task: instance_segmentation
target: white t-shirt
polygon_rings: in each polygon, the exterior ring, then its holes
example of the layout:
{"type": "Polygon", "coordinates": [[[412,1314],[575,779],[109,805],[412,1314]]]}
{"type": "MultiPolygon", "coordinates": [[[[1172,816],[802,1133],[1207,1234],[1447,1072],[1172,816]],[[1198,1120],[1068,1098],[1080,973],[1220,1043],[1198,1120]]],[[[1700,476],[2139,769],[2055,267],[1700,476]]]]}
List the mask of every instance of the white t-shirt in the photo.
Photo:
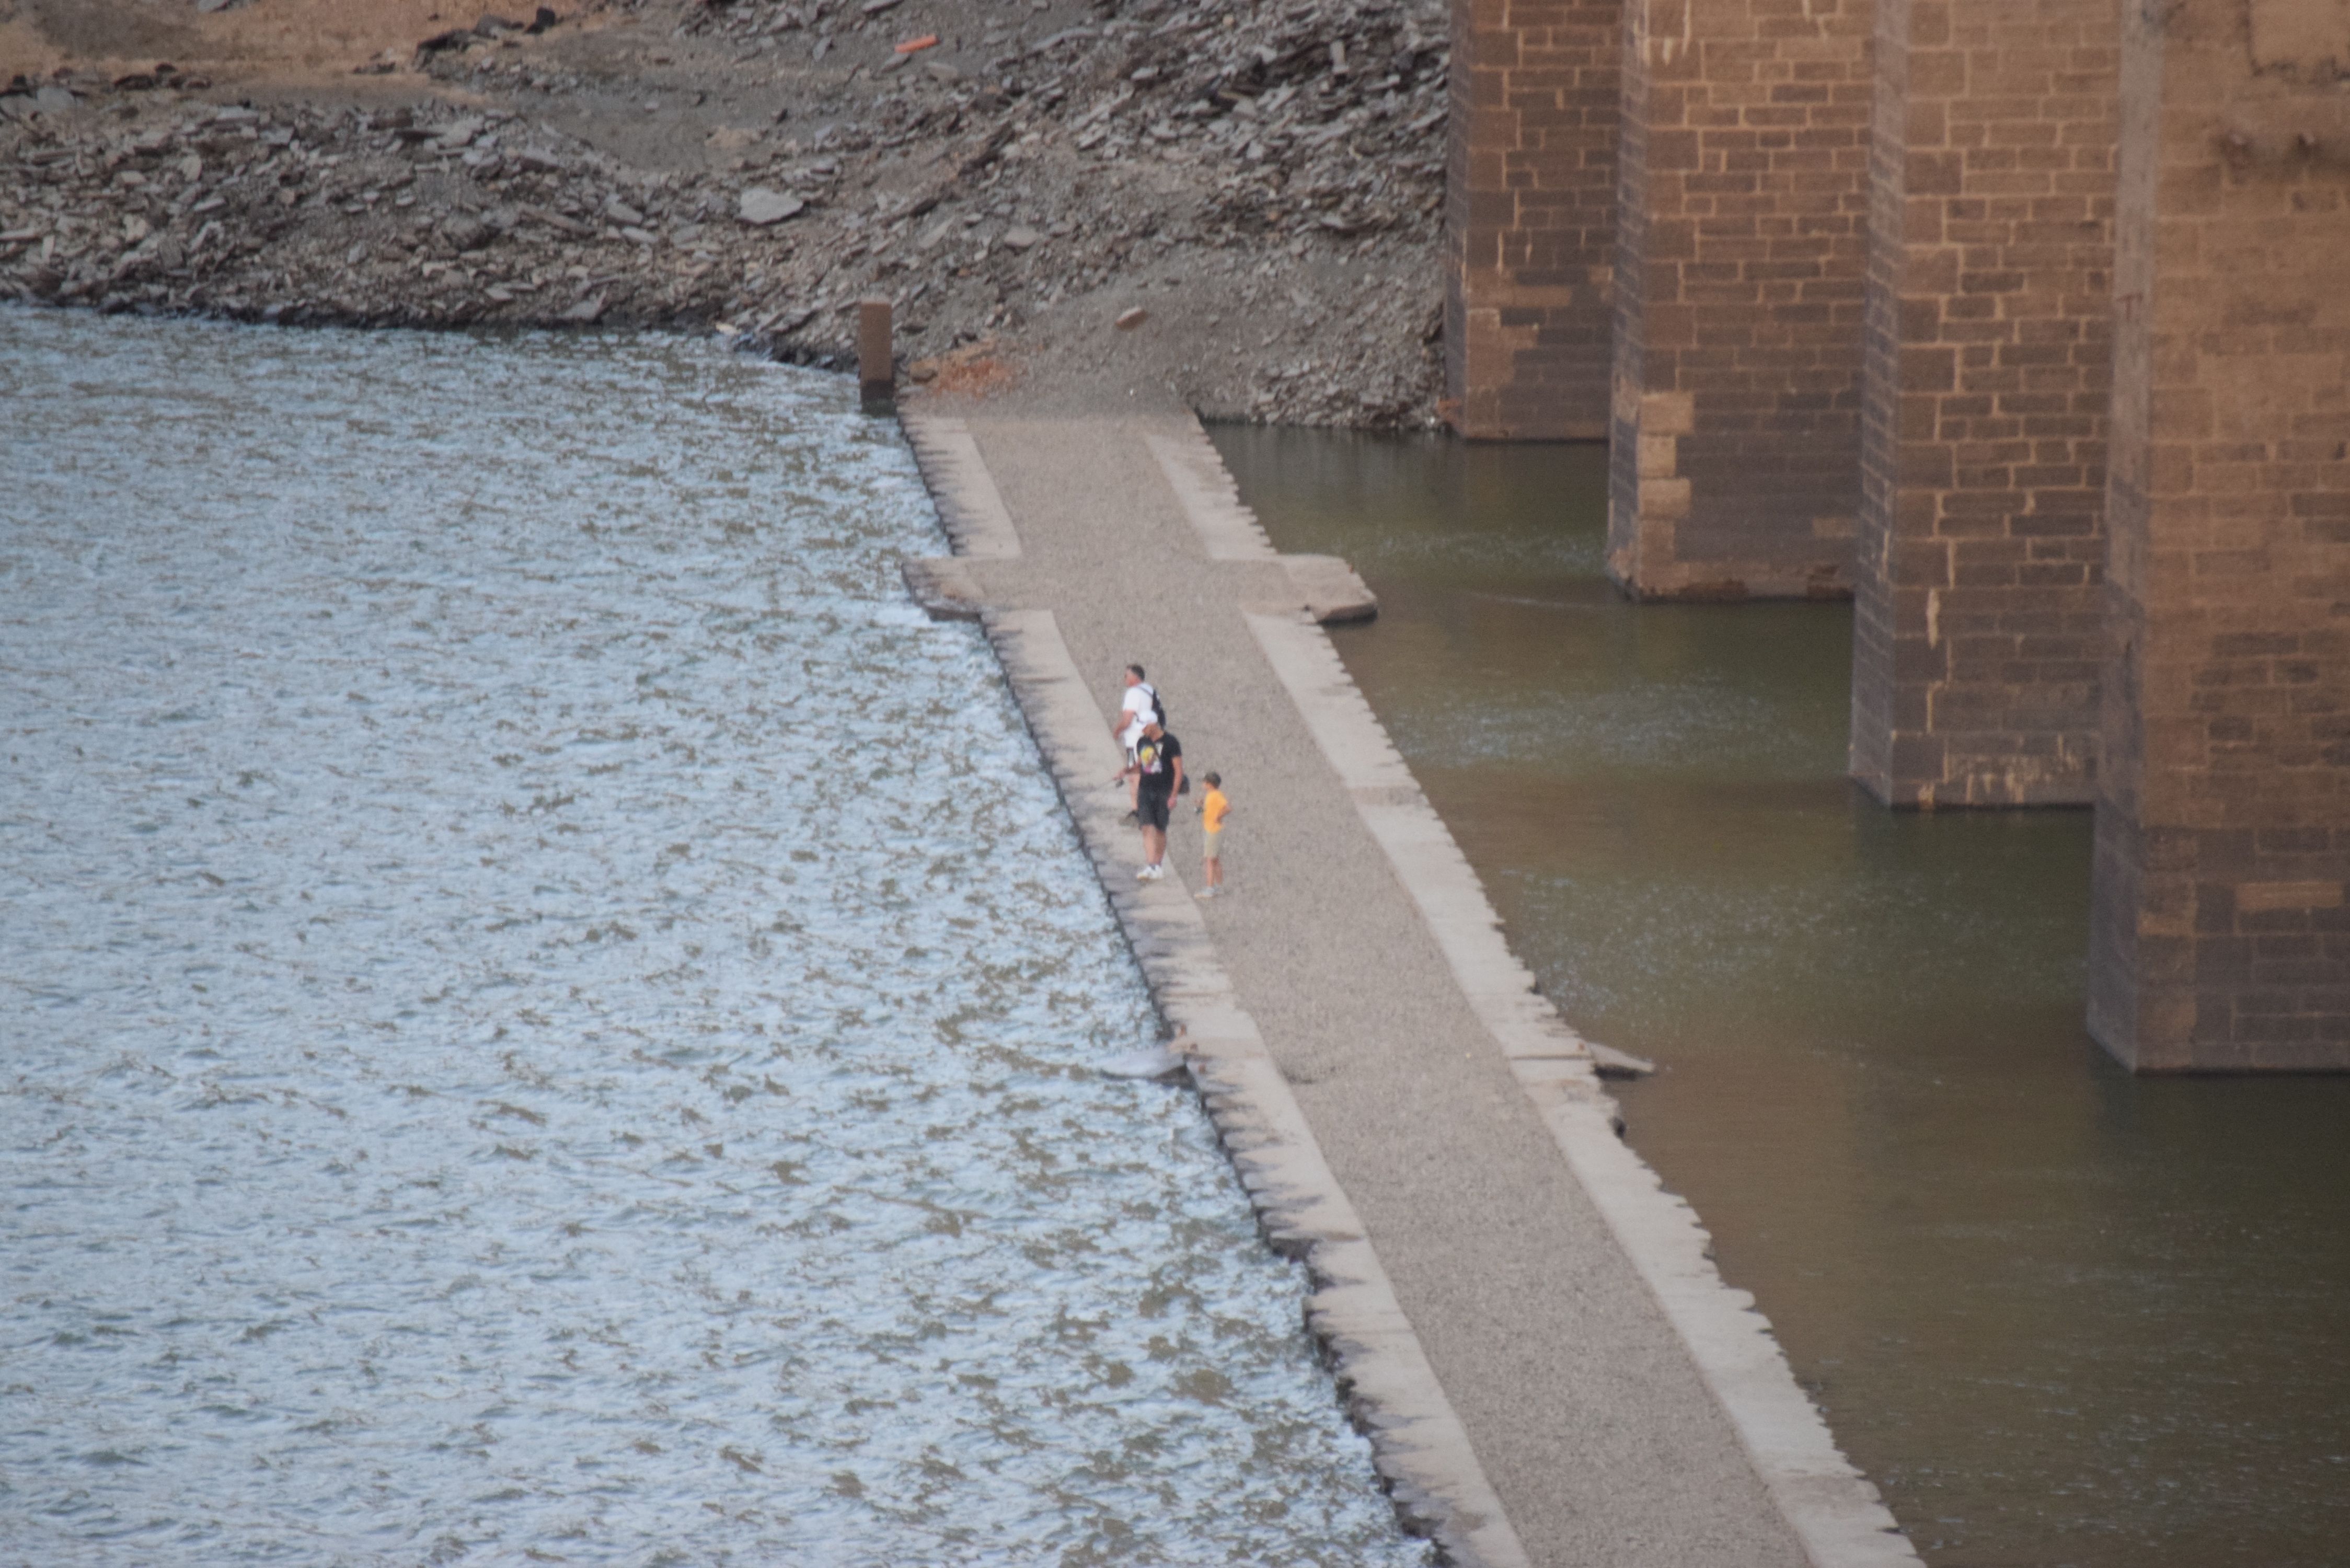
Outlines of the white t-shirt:
{"type": "Polygon", "coordinates": [[[1155,689],[1147,680],[1127,688],[1120,709],[1128,721],[1119,732],[1119,742],[1129,753],[1137,745],[1144,727],[1158,707],[1155,689]]]}

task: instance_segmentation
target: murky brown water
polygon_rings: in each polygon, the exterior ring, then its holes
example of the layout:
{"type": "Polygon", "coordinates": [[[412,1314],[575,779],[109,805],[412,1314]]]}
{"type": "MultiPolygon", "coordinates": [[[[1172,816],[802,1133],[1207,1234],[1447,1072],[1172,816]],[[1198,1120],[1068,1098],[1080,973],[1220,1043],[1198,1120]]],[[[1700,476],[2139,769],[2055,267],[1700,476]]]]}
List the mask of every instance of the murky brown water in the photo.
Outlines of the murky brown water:
{"type": "Polygon", "coordinates": [[[1601,578],[1605,455],[1596,447],[1466,448],[1451,442],[1224,428],[1214,439],[1279,546],[1347,556],[1382,596],[1380,619],[1336,637],[1347,662],[1489,887],[1514,945],[1586,1033],[1666,1064],[1622,1095],[1635,1144],[1710,1223],[1726,1277],[1757,1293],[1802,1377],[1935,1568],[2281,1568],[2350,1560],[2350,1079],[2137,1081],[2110,1064],[2081,1027],[2090,835],[2087,813],[1890,815],[1844,779],[1850,615],[1839,606],[1632,607],[1601,578]]]}

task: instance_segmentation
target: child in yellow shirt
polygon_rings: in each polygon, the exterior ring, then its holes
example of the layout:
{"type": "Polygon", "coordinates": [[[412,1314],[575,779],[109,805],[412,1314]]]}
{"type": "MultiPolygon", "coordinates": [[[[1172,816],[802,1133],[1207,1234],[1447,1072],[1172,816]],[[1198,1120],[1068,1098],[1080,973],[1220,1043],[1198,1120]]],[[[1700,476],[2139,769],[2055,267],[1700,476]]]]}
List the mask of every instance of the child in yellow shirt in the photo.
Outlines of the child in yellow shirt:
{"type": "Polygon", "coordinates": [[[1194,895],[1196,899],[1206,900],[1222,895],[1223,881],[1220,846],[1222,826],[1231,809],[1228,798],[1222,790],[1220,773],[1211,772],[1201,775],[1208,788],[1200,804],[1203,833],[1203,888],[1194,895]]]}

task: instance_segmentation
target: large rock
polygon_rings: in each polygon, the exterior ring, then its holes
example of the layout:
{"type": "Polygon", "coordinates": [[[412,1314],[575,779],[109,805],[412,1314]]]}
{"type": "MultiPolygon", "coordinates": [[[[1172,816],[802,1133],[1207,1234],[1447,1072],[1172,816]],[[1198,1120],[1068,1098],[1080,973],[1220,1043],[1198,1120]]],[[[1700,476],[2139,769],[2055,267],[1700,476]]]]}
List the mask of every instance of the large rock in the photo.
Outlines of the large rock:
{"type": "Polygon", "coordinates": [[[1295,594],[1311,617],[1320,624],[1328,625],[1367,620],[1376,618],[1378,607],[1376,595],[1343,558],[1323,555],[1284,555],[1280,558],[1295,594]]]}
{"type": "Polygon", "coordinates": [[[767,226],[795,217],[806,209],[805,202],[788,193],[764,187],[753,187],[743,192],[738,203],[738,215],[743,223],[755,226],[767,226]]]}

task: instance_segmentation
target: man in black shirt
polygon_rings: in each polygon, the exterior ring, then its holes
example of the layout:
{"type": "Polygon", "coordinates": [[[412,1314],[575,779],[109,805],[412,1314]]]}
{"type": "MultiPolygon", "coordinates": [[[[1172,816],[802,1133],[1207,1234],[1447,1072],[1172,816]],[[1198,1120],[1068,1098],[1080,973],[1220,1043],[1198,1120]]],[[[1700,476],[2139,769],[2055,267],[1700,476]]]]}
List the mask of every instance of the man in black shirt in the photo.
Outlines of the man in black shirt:
{"type": "Polygon", "coordinates": [[[1145,725],[1135,750],[1138,782],[1136,809],[1141,830],[1146,864],[1137,871],[1138,880],[1162,879],[1171,800],[1180,791],[1183,774],[1182,751],[1180,741],[1153,718],[1145,725]]]}

